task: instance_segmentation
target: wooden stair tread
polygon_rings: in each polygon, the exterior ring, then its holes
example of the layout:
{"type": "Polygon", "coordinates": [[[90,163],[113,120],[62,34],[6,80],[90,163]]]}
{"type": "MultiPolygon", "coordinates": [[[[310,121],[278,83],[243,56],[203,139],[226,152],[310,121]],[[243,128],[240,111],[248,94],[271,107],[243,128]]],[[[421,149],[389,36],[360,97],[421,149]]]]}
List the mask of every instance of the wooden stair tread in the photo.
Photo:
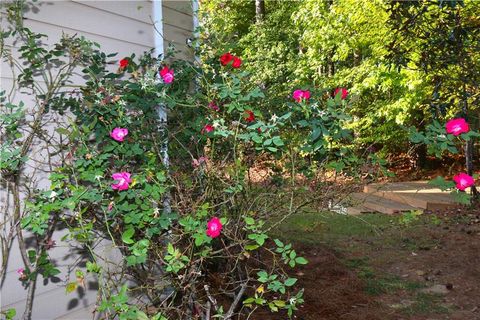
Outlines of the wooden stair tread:
{"type": "Polygon", "coordinates": [[[346,213],[349,215],[359,215],[363,213],[370,213],[376,211],[365,207],[361,205],[356,205],[358,206],[347,207],[346,209],[346,213]]]}
{"type": "Polygon", "coordinates": [[[417,182],[419,183],[411,182],[397,182],[395,183],[375,183],[369,184],[364,187],[364,190],[371,190],[380,191],[378,190],[387,191],[397,191],[399,192],[412,190],[416,191],[420,193],[429,192],[443,192],[439,189],[429,185],[425,182],[417,182]]]}
{"type": "Polygon", "coordinates": [[[414,210],[418,210],[418,208],[409,205],[404,203],[381,197],[373,194],[367,193],[354,193],[350,196],[358,201],[360,205],[373,211],[376,211],[388,214],[393,214],[401,212],[409,211],[414,210]]]}
{"type": "Polygon", "coordinates": [[[365,186],[363,191],[366,193],[375,195],[412,206],[430,210],[447,209],[457,206],[453,196],[449,193],[436,188],[432,187],[423,181],[414,181],[412,182],[406,182],[382,184],[372,184],[365,186]]]}

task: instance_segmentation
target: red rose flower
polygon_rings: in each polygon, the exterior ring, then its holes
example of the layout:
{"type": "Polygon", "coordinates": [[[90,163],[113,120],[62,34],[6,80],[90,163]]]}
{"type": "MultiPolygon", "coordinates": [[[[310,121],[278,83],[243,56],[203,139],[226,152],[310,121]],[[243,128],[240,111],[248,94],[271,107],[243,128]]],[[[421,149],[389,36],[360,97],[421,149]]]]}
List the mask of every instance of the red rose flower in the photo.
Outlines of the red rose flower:
{"type": "Polygon", "coordinates": [[[225,66],[229,63],[234,59],[233,55],[229,52],[228,52],[221,55],[220,60],[221,64],[224,66],[225,66]]]}
{"type": "Polygon", "coordinates": [[[347,89],[346,89],[342,87],[340,88],[335,89],[334,93],[334,97],[337,96],[338,93],[341,92],[341,99],[343,100],[347,98],[348,94],[348,93],[347,89]]]}
{"type": "Polygon", "coordinates": [[[295,101],[300,103],[302,101],[306,102],[306,101],[310,99],[311,94],[310,91],[306,90],[305,91],[303,90],[298,89],[293,92],[293,97],[295,101]]]}
{"type": "Polygon", "coordinates": [[[232,67],[235,68],[240,68],[242,63],[242,60],[239,58],[235,56],[234,55],[233,60],[232,67]]]}
{"type": "Polygon", "coordinates": [[[255,121],[255,117],[253,112],[251,110],[247,110],[246,109],[245,114],[246,112],[245,121],[249,123],[255,121]]]}
{"type": "Polygon", "coordinates": [[[121,59],[119,63],[121,69],[122,68],[126,68],[128,66],[129,62],[127,58],[123,58],[125,59],[121,59]]]}

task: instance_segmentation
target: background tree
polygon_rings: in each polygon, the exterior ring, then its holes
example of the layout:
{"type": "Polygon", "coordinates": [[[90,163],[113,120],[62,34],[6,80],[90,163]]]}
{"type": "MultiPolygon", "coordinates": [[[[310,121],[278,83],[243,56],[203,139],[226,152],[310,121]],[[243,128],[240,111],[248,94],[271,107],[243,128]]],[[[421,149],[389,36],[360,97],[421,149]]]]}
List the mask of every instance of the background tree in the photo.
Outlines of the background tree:
{"type": "MultiPolygon", "coordinates": [[[[255,80],[279,98],[286,98],[294,88],[301,86],[314,86],[329,94],[338,86],[346,86],[351,94],[351,109],[352,121],[348,124],[355,132],[357,147],[364,148],[371,144],[389,154],[401,153],[410,147],[406,127],[413,125],[423,127],[432,119],[445,116],[453,116],[456,110],[465,110],[464,114],[476,128],[478,119],[475,109],[478,102],[478,43],[479,5],[477,1],[388,1],[346,0],[290,2],[265,0],[266,15],[260,25],[255,23],[255,3],[251,1],[230,1],[208,0],[202,3],[201,17],[210,46],[223,45],[226,50],[231,50],[245,57],[246,65],[255,80]],[[216,38],[208,36],[215,34],[216,38]]],[[[279,107],[274,99],[264,106],[274,110],[279,107]]],[[[200,54],[204,57],[212,56],[205,46],[200,54]]],[[[420,148],[417,152],[420,161],[426,159],[420,148]]]]}
{"type": "MultiPolygon", "coordinates": [[[[402,68],[414,68],[422,73],[422,78],[427,82],[431,91],[428,107],[422,110],[420,118],[424,125],[433,119],[443,119],[457,116],[467,119],[473,129],[478,128],[479,120],[479,89],[478,84],[480,80],[479,57],[479,44],[477,40],[480,35],[480,23],[478,16],[480,9],[480,4],[475,1],[447,1],[443,2],[413,1],[406,2],[400,1],[394,1],[389,4],[390,21],[395,34],[394,40],[390,44],[390,60],[402,68]]],[[[465,143],[465,150],[466,168],[469,175],[473,174],[473,162],[475,151],[473,138],[465,143]]],[[[476,193],[475,187],[472,192],[476,193]]]]}

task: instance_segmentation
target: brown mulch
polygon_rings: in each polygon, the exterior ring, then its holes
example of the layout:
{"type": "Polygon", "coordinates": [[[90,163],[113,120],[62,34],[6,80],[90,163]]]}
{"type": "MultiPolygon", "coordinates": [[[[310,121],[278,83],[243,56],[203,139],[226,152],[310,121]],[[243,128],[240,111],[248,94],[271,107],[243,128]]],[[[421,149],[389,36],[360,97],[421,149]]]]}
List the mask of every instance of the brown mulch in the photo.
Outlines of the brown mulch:
{"type": "MultiPolygon", "coordinates": [[[[365,293],[363,281],[359,279],[356,273],[343,264],[338,253],[324,246],[303,246],[296,243],[295,247],[301,256],[306,257],[310,263],[304,266],[296,267],[294,277],[299,278],[296,287],[304,289],[305,302],[295,314],[294,319],[311,320],[357,319],[362,320],[379,320],[394,319],[382,309],[382,306],[377,303],[374,298],[365,293]]],[[[272,313],[262,310],[255,313],[250,319],[261,320],[287,319],[286,313],[272,313]]]]}
{"type": "MultiPolygon", "coordinates": [[[[402,231],[398,234],[374,236],[370,239],[352,237],[343,243],[339,243],[335,251],[325,245],[312,246],[296,243],[295,247],[298,253],[309,260],[309,265],[295,268],[295,273],[290,275],[299,279],[296,287],[305,289],[305,302],[295,314],[294,319],[311,320],[349,319],[354,320],[431,320],[436,319],[471,320],[480,319],[480,241],[480,207],[467,215],[448,213],[440,217],[443,221],[440,225],[426,224],[417,229],[409,231],[402,231]],[[369,295],[366,291],[366,283],[357,274],[358,270],[352,269],[345,265],[344,260],[366,258],[376,275],[386,275],[399,278],[407,282],[417,283],[427,288],[437,285],[448,287],[448,293],[438,297],[437,305],[448,311],[440,312],[432,306],[421,312],[417,311],[410,315],[406,310],[409,303],[417,303],[421,288],[412,291],[400,289],[378,295],[369,295]],[[407,244],[415,243],[413,248],[407,244]]],[[[249,319],[264,320],[288,319],[285,313],[272,313],[260,309],[249,319]]]]}

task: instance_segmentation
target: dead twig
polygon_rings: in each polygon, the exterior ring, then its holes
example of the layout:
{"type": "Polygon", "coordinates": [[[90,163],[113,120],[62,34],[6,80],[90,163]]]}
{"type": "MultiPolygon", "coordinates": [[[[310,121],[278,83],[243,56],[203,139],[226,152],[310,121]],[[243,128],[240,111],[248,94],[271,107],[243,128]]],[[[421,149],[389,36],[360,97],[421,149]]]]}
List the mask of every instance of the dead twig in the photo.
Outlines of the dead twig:
{"type": "Polygon", "coordinates": [[[247,282],[246,282],[242,284],[240,289],[228,311],[225,315],[223,319],[226,320],[231,319],[235,310],[243,295],[247,287],[248,279],[247,282]]]}

